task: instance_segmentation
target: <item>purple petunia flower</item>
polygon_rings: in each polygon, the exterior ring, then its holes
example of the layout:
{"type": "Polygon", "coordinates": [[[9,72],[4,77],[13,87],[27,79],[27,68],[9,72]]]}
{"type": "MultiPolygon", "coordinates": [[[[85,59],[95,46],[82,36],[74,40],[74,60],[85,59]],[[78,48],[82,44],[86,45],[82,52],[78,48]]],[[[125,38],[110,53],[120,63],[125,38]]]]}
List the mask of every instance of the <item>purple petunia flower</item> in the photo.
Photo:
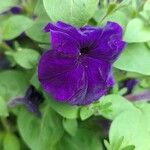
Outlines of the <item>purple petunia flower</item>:
{"type": "Polygon", "coordinates": [[[29,111],[33,113],[39,117],[41,117],[41,113],[39,109],[40,104],[42,103],[44,99],[42,95],[36,90],[34,86],[31,85],[27,90],[24,97],[18,98],[15,99],[9,102],[9,106],[12,107],[16,106],[17,105],[22,105],[26,106],[26,107],[29,111]]]}
{"type": "Polygon", "coordinates": [[[0,14],[1,15],[6,15],[10,12],[14,14],[21,14],[22,12],[22,8],[19,6],[15,6],[13,7],[12,7],[8,10],[7,10],[0,14]]]}
{"type": "Polygon", "coordinates": [[[11,65],[10,64],[8,60],[4,54],[2,53],[0,53],[0,70],[3,69],[4,70],[5,69],[9,69],[11,65]]]}
{"type": "Polygon", "coordinates": [[[9,10],[14,14],[20,14],[22,12],[22,8],[18,6],[14,6],[16,7],[13,7],[9,10]]]}
{"type": "Polygon", "coordinates": [[[126,86],[127,90],[127,91],[124,95],[124,96],[132,93],[135,87],[139,82],[137,79],[133,78],[129,79],[127,79],[121,82],[120,86],[120,90],[121,88],[125,88],[126,86]]]}
{"type": "Polygon", "coordinates": [[[107,93],[108,88],[114,85],[114,79],[112,69],[112,64],[118,57],[125,47],[125,43],[122,39],[123,33],[121,26],[116,23],[112,22],[108,22],[105,27],[101,28],[99,27],[85,26],[78,29],[68,24],[59,21],[56,24],[48,23],[45,28],[45,32],[51,32],[52,49],[47,51],[43,54],[39,63],[38,69],[38,73],[39,79],[45,91],[49,93],[52,97],[58,101],[63,102],[67,102],[73,105],[86,105],[91,103],[97,100],[101,97],[107,93]]]}

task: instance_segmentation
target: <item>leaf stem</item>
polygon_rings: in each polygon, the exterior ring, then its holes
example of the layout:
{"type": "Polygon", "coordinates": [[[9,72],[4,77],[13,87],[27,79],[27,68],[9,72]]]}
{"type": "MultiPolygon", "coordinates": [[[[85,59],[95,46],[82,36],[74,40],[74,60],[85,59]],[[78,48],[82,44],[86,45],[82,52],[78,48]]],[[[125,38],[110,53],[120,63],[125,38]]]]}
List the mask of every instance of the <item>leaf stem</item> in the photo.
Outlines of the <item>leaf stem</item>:
{"type": "Polygon", "coordinates": [[[150,90],[149,90],[136,94],[131,94],[126,96],[127,99],[131,101],[145,100],[148,101],[150,100],[150,90]]]}
{"type": "Polygon", "coordinates": [[[6,131],[10,131],[10,127],[6,119],[6,118],[1,117],[0,119],[2,124],[6,131]]]}

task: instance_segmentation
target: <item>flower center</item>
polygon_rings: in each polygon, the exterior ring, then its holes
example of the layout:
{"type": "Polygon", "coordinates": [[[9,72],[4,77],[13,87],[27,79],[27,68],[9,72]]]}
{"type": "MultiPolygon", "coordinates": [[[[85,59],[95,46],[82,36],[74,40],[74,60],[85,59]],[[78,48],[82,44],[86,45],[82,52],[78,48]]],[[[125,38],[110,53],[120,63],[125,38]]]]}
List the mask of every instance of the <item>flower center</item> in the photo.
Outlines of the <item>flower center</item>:
{"type": "Polygon", "coordinates": [[[86,54],[91,50],[87,47],[85,47],[80,49],[80,53],[81,55],[86,54]]]}

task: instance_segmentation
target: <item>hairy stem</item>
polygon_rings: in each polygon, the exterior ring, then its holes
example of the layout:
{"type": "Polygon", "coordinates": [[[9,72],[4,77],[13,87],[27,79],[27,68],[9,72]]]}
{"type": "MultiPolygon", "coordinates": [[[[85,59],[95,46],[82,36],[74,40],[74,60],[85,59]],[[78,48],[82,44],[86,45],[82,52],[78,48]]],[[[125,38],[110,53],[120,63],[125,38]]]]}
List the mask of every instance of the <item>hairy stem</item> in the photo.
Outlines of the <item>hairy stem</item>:
{"type": "Polygon", "coordinates": [[[136,94],[131,94],[126,96],[127,99],[131,101],[144,100],[148,101],[149,99],[150,101],[150,90],[147,91],[146,91],[136,94]]]}

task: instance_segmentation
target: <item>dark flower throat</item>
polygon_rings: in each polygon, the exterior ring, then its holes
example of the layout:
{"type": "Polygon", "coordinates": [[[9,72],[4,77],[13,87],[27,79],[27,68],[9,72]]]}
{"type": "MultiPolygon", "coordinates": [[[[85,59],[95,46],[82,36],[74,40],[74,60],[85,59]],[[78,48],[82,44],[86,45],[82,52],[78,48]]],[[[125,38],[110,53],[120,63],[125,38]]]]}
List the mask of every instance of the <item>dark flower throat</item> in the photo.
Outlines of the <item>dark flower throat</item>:
{"type": "Polygon", "coordinates": [[[87,47],[82,48],[80,50],[80,54],[82,55],[86,54],[91,50],[87,47]]]}

